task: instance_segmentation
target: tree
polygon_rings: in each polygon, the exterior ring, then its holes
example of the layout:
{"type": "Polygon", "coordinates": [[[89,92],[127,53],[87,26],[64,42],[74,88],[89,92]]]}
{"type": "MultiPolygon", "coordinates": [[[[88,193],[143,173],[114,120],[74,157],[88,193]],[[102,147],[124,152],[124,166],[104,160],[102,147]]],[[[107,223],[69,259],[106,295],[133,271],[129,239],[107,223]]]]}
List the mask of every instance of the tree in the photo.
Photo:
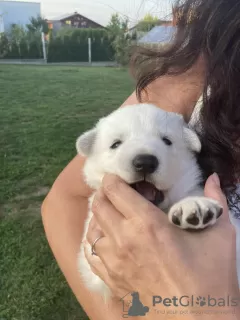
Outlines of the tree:
{"type": "Polygon", "coordinates": [[[114,55],[116,62],[117,62],[121,65],[124,66],[128,65],[130,57],[130,51],[132,42],[130,37],[129,36],[124,34],[119,34],[115,39],[112,44],[113,49],[115,53],[114,55]]]}
{"type": "Polygon", "coordinates": [[[131,43],[131,40],[127,34],[129,22],[127,18],[121,18],[117,13],[112,15],[109,23],[107,27],[108,32],[108,36],[111,42],[112,47],[115,53],[115,61],[122,65],[126,65],[128,63],[129,59],[129,51],[131,43]]]}
{"type": "Polygon", "coordinates": [[[30,24],[26,25],[28,32],[27,31],[28,42],[30,46],[29,49],[29,55],[32,57],[41,57],[42,55],[42,44],[41,35],[42,31],[46,36],[49,32],[49,27],[47,21],[43,19],[40,15],[36,17],[32,17],[30,20],[30,24]]]}
{"type": "Polygon", "coordinates": [[[9,42],[7,37],[4,33],[0,33],[0,58],[4,58],[7,54],[9,50],[9,42]]]}
{"type": "Polygon", "coordinates": [[[141,19],[137,25],[137,31],[147,32],[151,30],[154,27],[159,24],[160,24],[160,21],[158,17],[150,14],[146,14],[144,18],[142,20],[141,19]]]}
{"type": "Polygon", "coordinates": [[[107,26],[108,33],[110,38],[113,39],[121,34],[125,34],[127,31],[129,22],[127,18],[121,18],[118,13],[112,15],[109,23],[107,26]]]}
{"type": "Polygon", "coordinates": [[[25,40],[26,36],[26,32],[25,29],[21,26],[16,24],[12,24],[10,29],[7,35],[10,47],[14,58],[20,57],[21,55],[21,47],[20,45],[24,38],[25,40]]]}
{"type": "Polygon", "coordinates": [[[151,22],[158,22],[159,20],[160,19],[156,16],[151,15],[149,12],[148,14],[146,14],[142,20],[142,21],[151,22]]]}
{"type": "Polygon", "coordinates": [[[8,36],[11,43],[15,43],[19,44],[24,37],[26,36],[26,32],[22,26],[16,24],[12,24],[8,33],[8,36]]]}
{"type": "Polygon", "coordinates": [[[34,59],[42,57],[42,51],[41,28],[35,24],[35,27],[29,29],[29,27],[25,28],[20,25],[13,24],[7,34],[7,36],[9,43],[9,54],[11,58],[34,58],[34,59]]]}
{"type": "Polygon", "coordinates": [[[32,17],[30,20],[30,24],[27,24],[27,28],[30,33],[35,33],[44,32],[42,33],[47,34],[49,33],[49,29],[47,21],[40,16],[36,17],[38,18],[32,17]]]}

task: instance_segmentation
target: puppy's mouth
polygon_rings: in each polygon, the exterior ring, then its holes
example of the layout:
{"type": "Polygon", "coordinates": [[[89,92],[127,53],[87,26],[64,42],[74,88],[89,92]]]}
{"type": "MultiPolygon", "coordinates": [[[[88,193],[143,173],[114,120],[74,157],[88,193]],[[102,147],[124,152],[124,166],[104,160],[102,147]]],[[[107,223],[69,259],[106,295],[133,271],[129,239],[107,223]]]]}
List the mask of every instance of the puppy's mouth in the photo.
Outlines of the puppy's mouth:
{"type": "Polygon", "coordinates": [[[164,201],[164,193],[156,188],[153,184],[144,180],[131,184],[130,186],[140,194],[146,199],[152,203],[157,206],[164,201]]]}

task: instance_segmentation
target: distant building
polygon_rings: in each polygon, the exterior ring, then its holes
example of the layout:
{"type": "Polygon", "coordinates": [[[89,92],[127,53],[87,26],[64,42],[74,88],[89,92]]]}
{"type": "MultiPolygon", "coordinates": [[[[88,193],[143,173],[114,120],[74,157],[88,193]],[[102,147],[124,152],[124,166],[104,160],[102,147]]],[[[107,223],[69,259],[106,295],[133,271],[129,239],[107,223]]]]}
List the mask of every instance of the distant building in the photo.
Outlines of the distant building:
{"type": "Polygon", "coordinates": [[[51,29],[54,31],[56,31],[63,27],[82,28],[105,28],[105,27],[94,21],[82,15],[77,12],[73,12],[75,13],[62,15],[62,16],[47,20],[49,27],[49,29],[51,29]]]}
{"type": "MultiPolygon", "coordinates": [[[[140,27],[139,27],[141,22],[137,24],[130,28],[129,27],[128,34],[131,36],[135,35],[137,39],[139,39],[149,32],[155,27],[158,26],[172,26],[173,24],[173,22],[168,20],[160,20],[156,22],[155,21],[153,26],[151,22],[149,22],[149,30],[147,31],[142,31],[140,27]]],[[[147,26],[147,21],[146,24],[147,26]]]]}
{"type": "Polygon", "coordinates": [[[0,32],[6,32],[10,29],[12,24],[16,24],[20,25],[24,27],[28,24],[29,24],[32,17],[36,17],[41,15],[41,4],[39,3],[33,2],[11,1],[2,1],[0,0],[0,32]]]}
{"type": "MultiPolygon", "coordinates": [[[[137,37],[138,43],[142,44],[159,45],[157,44],[163,45],[169,43],[173,38],[175,34],[179,19],[182,17],[183,11],[182,6],[172,6],[172,20],[170,21],[159,21],[158,25],[154,26],[149,32],[138,32],[137,29],[137,25],[133,27],[129,30],[131,33],[137,33],[137,37]]],[[[187,21],[187,23],[191,23],[196,17],[196,16],[193,10],[190,10],[188,14],[187,21]]]]}
{"type": "Polygon", "coordinates": [[[143,44],[158,44],[163,45],[168,43],[171,42],[176,30],[176,27],[172,26],[155,26],[150,32],[146,33],[143,37],[138,40],[138,43],[143,44]]]}
{"type": "MultiPolygon", "coordinates": [[[[173,25],[173,22],[170,20],[160,20],[159,18],[159,20],[155,22],[151,22],[150,20],[149,25],[150,25],[154,23],[156,27],[157,26],[169,26],[173,25]]],[[[138,23],[130,28],[129,27],[129,32],[132,32],[137,31],[139,26],[140,22],[138,23]]],[[[146,24],[148,23],[146,20],[146,24]]]]}

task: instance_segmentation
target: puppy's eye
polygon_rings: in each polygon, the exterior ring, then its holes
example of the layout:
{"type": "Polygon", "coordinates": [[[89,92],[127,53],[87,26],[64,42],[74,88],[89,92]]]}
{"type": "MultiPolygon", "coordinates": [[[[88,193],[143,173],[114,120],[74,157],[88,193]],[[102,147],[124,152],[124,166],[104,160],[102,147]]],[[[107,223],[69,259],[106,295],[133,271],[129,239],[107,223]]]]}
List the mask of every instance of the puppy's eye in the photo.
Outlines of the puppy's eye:
{"type": "Polygon", "coordinates": [[[167,137],[163,137],[162,139],[165,144],[169,146],[172,145],[172,141],[167,137]]]}
{"type": "Polygon", "coordinates": [[[113,149],[117,149],[122,143],[122,141],[118,140],[116,141],[112,144],[110,148],[113,149]]]}

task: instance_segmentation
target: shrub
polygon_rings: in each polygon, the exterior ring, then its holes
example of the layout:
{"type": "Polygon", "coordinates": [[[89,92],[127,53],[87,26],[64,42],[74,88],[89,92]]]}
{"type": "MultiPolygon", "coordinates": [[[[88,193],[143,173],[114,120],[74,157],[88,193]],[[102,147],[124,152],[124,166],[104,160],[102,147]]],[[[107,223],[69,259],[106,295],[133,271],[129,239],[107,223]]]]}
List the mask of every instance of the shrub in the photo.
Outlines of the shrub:
{"type": "Polygon", "coordinates": [[[43,58],[42,47],[41,33],[38,31],[32,32],[25,30],[23,27],[13,24],[10,30],[7,34],[2,34],[0,38],[0,58],[17,59],[36,59],[43,58]]]}
{"type": "Polygon", "coordinates": [[[0,36],[0,58],[2,58],[6,56],[9,50],[9,41],[7,37],[4,33],[1,33],[0,36]]]}
{"type": "Polygon", "coordinates": [[[91,38],[92,46],[92,61],[108,61],[113,59],[113,52],[109,38],[106,29],[84,29],[66,28],[66,27],[59,30],[55,37],[51,36],[49,41],[48,56],[48,62],[88,62],[88,38],[91,38]]]}

